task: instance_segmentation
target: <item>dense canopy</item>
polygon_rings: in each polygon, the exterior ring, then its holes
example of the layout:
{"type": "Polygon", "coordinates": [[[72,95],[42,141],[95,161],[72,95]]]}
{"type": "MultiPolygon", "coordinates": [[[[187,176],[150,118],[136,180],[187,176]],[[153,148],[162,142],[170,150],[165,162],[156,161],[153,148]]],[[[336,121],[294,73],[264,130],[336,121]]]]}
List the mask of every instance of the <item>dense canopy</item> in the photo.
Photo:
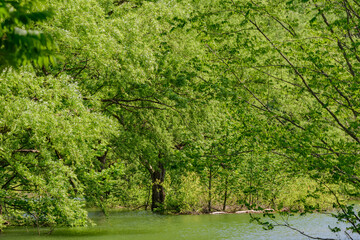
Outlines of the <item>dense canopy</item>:
{"type": "MultiPolygon", "coordinates": [[[[349,223],[354,234],[360,234],[360,218],[347,203],[359,198],[360,170],[359,146],[360,140],[360,100],[359,77],[360,72],[359,37],[360,3],[356,0],[291,0],[287,1],[271,0],[180,0],[176,1],[152,0],[77,0],[69,1],[47,0],[0,0],[0,9],[0,188],[0,231],[7,225],[59,226],[83,226],[91,223],[86,212],[87,207],[99,207],[105,212],[114,207],[141,208],[163,213],[207,213],[220,210],[232,212],[243,209],[271,209],[284,212],[306,212],[339,209],[336,218],[349,223]]],[[[272,222],[254,218],[270,230],[275,226],[272,222]]]]}

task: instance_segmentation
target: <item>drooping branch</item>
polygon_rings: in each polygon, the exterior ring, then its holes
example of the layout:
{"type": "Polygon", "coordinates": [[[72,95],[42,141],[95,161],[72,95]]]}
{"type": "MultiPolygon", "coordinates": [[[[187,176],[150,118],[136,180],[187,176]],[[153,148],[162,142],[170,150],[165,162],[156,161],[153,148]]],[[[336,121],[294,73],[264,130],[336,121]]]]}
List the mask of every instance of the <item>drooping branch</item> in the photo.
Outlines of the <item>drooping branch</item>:
{"type": "Polygon", "coordinates": [[[324,240],[337,240],[333,238],[328,238],[314,237],[305,233],[305,232],[298,229],[292,226],[288,223],[283,223],[285,224],[277,224],[274,226],[281,226],[286,227],[297,232],[306,237],[311,239],[324,240]]]}
{"type": "MultiPolygon", "coordinates": [[[[351,64],[348,56],[344,48],[344,46],[342,42],[341,42],[339,38],[337,38],[337,44],[342,53],[345,60],[348,66],[348,69],[351,75],[354,76],[355,76],[355,72],[354,72],[352,64],[351,64]]],[[[334,34],[334,31],[330,25],[324,13],[319,7],[316,3],[314,3],[319,13],[322,17],[324,22],[327,26],[332,34],[334,34]]]]}
{"type": "Polygon", "coordinates": [[[319,97],[309,85],[306,80],[305,78],[293,64],[284,54],[273,42],[261,29],[258,24],[250,19],[249,18],[249,22],[251,22],[258,30],[270,44],[270,45],[275,48],[280,55],[291,67],[295,72],[296,74],[301,80],[306,88],[309,92],[316,100],[332,117],[341,128],[344,131],[352,138],[357,142],[360,143],[360,139],[356,136],[354,132],[351,131],[346,127],[343,124],[335,114],[330,109],[319,97]]]}
{"type": "Polygon", "coordinates": [[[17,173],[16,173],[10,177],[7,181],[1,188],[1,189],[5,189],[6,190],[10,184],[13,179],[15,179],[15,178],[17,175],[17,173]]]}

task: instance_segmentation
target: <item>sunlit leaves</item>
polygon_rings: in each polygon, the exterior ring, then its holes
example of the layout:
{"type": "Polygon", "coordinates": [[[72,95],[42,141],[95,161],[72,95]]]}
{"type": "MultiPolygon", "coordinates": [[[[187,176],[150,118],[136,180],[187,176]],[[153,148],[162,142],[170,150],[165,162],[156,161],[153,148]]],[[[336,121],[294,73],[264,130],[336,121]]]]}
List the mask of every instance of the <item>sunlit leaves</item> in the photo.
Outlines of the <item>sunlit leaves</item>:
{"type": "MultiPolygon", "coordinates": [[[[3,130],[0,135],[0,145],[2,152],[0,163],[0,173],[2,177],[0,184],[6,192],[6,197],[1,196],[1,204],[17,207],[13,208],[8,207],[10,216],[20,210],[26,213],[21,221],[29,221],[37,224],[54,226],[59,225],[83,225],[87,223],[87,215],[83,209],[84,203],[82,197],[84,190],[82,179],[84,172],[89,170],[94,165],[93,161],[97,160],[97,156],[104,154],[98,153],[97,148],[102,147],[100,142],[106,131],[111,129],[112,122],[107,118],[94,113],[85,105],[76,85],[69,83],[66,77],[56,79],[52,78],[37,77],[32,73],[22,70],[21,73],[8,72],[6,81],[1,81],[0,125],[3,130]]],[[[105,139],[102,144],[106,144],[105,139]]]]}
{"type": "Polygon", "coordinates": [[[38,23],[48,19],[52,16],[52,11],[40,7],[43,2],[41,1],[8,1],[2,0],[0,3],[0,56],[0,69],[2,70],[11,67],[17,68],[31,61],[38,66],[47,66],[55,61],[52,51],[56,47],[49,36],[38,30],[30,30],[38,23]]]}

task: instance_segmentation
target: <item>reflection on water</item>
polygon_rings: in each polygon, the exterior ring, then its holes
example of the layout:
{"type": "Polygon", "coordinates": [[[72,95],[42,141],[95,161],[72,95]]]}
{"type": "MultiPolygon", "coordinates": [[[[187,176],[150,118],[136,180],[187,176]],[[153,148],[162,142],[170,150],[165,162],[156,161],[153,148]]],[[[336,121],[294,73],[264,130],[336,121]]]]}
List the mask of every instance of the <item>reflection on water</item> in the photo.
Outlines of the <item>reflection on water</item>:
{"type": "MultiPolygon", "coordinates": [[[[275,230],[269,231],[263,230],[261,226],[249,222],[250,217],[245,214],[205,215],[191,215],[169,216],[152,214],[151,212],[143,211],[129,212],[131,211],[115,211],[110,213],[108,217],[104,216],[101,212],[94,211],[89,213],[90,218],[97,224],[96,226],[81,228],[56,228],[52,235],[44,234],[38,237],[36,229],[19,227],[6,229],[5,233],[0,235],[1,240],[13,239],[20,240],[50,240],[54,239],[83,240],[87,239],[102,240],[128,239],[135,240],[153,240],[198,239],[242,239],[247,240],[260,239],[309,239],[290,229],[283,227],[275,228],[275,230]]],[[[333,238],[346,239],[344,235],[337,236],[328,229],[328,226],[336,226],[336,220],[328,215],[320,214],[310,214],[305,216],[297,216],[289,218],[289,222],[299,229],[313,236],[325,238],[333,238]]]]}

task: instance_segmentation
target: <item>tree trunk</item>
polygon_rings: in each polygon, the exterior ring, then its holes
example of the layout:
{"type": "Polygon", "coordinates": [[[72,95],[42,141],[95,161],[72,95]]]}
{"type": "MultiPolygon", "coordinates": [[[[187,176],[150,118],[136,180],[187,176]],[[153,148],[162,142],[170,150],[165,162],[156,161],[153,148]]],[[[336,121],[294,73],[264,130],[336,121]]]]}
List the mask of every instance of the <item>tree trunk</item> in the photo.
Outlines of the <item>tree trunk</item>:
{"type": "Polygon", "coordinates": [[[225,183],[225,187],[224,198],[223,207],[223,211],[227,210],[226,209],[227,198],[228,192],[227,194],[228,190],[228,176],[226,176],[225,183]]]}
{"type": "Polygon", "coordinates": [[[208,191],[208,212],[211,212],[211,203],[212,197],[211,193],[212,189],[211,183],[212,185],[212,170],[210,166],[209,171],[209,176],[208,191]]]}
{"type": "Polygon", "coordinates": [[[146,211],[148,207],[150,202],[150,198],[152,190],[152,185],[150,185],[149,188],[147,197],[145,205],[145,209],[146,211]]]}
{"type": "Polygon", "coordinates": [[[165,170],[163,165],[160,161],[158,164],[158,168],[154,169],[153,170],[151,174],[152,182],[152,199],[151,210],[153,211],[157,209],[157,210],[161,210],[162,205],[163,206],[165,199],[165,191],[163,185],[162,185],[164,181],[165,175],[165,170]]]}

